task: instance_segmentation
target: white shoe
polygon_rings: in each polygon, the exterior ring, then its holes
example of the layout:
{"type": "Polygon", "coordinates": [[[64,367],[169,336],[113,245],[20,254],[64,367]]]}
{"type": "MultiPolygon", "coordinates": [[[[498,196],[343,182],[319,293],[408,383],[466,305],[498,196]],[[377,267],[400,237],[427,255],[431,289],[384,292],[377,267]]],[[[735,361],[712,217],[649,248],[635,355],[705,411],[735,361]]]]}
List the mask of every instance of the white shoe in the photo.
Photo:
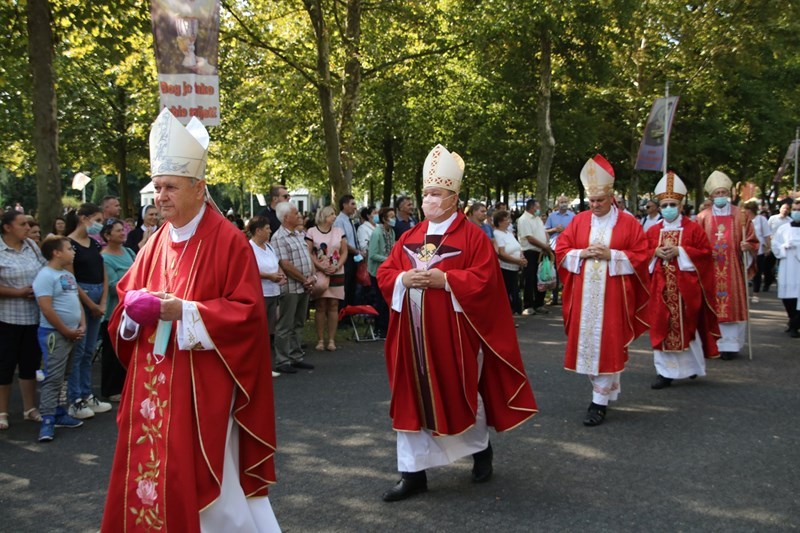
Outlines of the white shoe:
{"type": "Polygon", "coordinates": [[[279,372],[273,371],[272,372],[272,377],[275,378],[280,377],[281,374],[279,372]]]}
{"type": "Polygon", "coordinates": [[[83,420],[95,417],[95,413],[88,405],[84,400],[79,400],[69,406],[68,413],[71,417],[82,420],[83,420]]]}
{"type": "Polygon", "coordinates": [[[757,296],[753,296],[751,299],[751,303],[759,303],[759,298],[757,296]]]}
{"type": "Polygon", "coordinates": [[[532,308],[528,308],[524,310],[523,309],[522,315],[525,316],[529,316],[534,315],[536,314],[534,309],[532,308]]]}
{"type": "Polygon", "coordinates": [[[112,409],[112,405],[107,402],[103,402],[93,395],[85,400],[85,402],[91,410],[95,413],[102,413],[110,411],[112,409]]]}

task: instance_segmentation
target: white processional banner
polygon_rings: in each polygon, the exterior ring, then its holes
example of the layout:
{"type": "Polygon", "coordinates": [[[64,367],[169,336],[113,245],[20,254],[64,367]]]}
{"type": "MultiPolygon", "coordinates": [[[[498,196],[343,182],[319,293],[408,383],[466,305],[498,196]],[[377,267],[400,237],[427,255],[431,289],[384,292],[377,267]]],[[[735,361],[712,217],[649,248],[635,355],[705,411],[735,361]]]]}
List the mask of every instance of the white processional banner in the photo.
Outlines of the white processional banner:
{"type": "Polygon", "coordinates": [[[206,126],[220,125],[218,61],[219,14],[219,0],[151,0],[151,15],[157,66],[161,108],[168,107],[175,117],[185,125],[194,115],[206,126]]]}

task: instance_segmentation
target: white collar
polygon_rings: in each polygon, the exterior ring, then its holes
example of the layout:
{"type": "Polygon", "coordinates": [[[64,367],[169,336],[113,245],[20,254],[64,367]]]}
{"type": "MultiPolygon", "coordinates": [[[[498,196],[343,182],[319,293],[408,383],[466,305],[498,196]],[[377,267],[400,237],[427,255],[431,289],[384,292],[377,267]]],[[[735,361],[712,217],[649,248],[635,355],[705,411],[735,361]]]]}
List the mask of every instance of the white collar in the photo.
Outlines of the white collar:
{"type": "Polygon", "coordinates": [[[679,213],[675,220],[669,222],[664,218],[662,218],[663,225],[662,228],[665,229],[679,229],[681,226],[682,215],[679,213]]]}
{"type": "Polygon", "coordinates": [[[618,211],[617,207],[612,205],[610,210],[607,214],[602,216],[598,216],[593,213],[592,216],[592,226],[607,227],[613,227],[616,223],[619,211],[618,211]]]}
{"type": "Polygon", "coordinates": [[[729,201],[724,207],[720,208],[719,209],[716,205],[712,205],[712,211],[713,215],[720,216],[727,216],[731,214],[731,205],[729,201]]]}
{"type": "Polygon", "coordinates": [[[202,218],[206,208],[205,202],[204,202],[199,212],[190,222],[179,228],[175,227],[170,222],[170,237],[173,242],[178,243],[186,241],[193,236],[202,218]]]}
{"type": "Polygon", "coordinates": [[[442,235],[447,231],[457,215],[457,211],[455,211],[449,218],[439,223],[435,223],[429,220],[429,224],[426,235],[442,235]]]}

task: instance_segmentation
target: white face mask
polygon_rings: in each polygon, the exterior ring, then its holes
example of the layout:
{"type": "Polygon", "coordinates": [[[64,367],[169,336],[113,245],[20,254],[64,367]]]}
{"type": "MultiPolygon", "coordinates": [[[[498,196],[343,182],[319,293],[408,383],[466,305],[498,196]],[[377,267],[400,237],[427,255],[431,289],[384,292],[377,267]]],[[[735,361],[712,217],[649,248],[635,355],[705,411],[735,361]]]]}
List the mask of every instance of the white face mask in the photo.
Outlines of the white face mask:
{"type": "Polygon", "coordinates": [[[446,212],[441,206],[444,199],[448,199],[456,195],[454,193],[446,197],[442,197],[427,195],[423,198],[422,207],[425,216],[429,219],[441,217],[446,212]]]}

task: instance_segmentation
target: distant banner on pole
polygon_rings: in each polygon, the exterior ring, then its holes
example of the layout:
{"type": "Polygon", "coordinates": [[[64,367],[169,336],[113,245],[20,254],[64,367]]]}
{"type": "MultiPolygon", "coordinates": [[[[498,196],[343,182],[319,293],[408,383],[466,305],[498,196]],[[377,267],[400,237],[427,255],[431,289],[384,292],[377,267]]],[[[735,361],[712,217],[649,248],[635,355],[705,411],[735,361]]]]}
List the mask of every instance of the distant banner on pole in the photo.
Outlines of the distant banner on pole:
{"type": "Polygon", "coordinates": [[[786,174],[789,168],[791,168],[794,163],[796,150],[797,150],[797,141],[793,140],[790,144],[787,150],[786,154],[773,179],[773,183],[779,183],[784,175],[786,174]]]}
{"type": "Polygon", "coordinates": [[[662,169],[665,147],[668,143],[678,99],[677,95],[667,98],[658,98],[653,105],[645,129],[642,141],[640,145],[635,168],[641,170],[661,171],[662,169]]]}
{"type": "Polygon", "coordinates": [[[219,14],[219,0],[151,0],[151,15],[158,75],[158,82],[161,106],[169,108],[178,120],[185,124],[195,115],[206,126],[220,125],[218,61],[219,14]]]}

